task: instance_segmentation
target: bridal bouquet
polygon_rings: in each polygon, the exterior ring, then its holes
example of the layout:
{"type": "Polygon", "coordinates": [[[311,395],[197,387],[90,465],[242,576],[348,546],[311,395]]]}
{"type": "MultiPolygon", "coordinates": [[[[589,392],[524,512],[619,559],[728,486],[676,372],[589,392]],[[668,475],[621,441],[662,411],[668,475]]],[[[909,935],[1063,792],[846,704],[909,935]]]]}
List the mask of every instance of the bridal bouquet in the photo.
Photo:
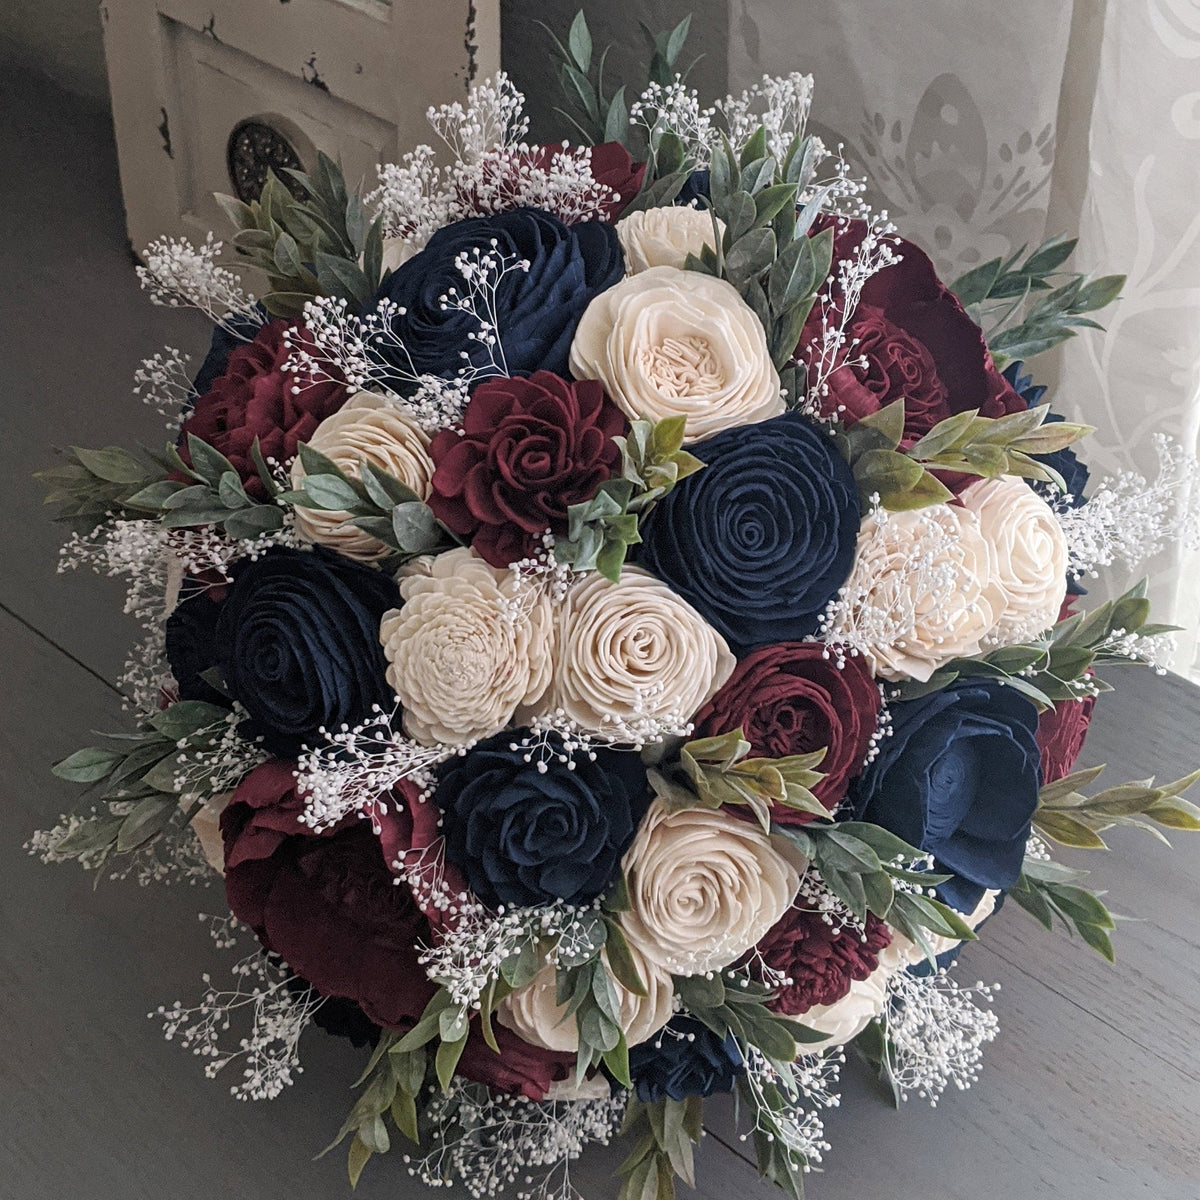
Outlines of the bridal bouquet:
{"type": "Polygon", "coordinates": [[[626,1136],[625,1200],[664,1199],[692,1175],[706,1096],[735,1091],[764,1175],[800,1198],[850,1045],[897,1089],[930,1097],[971,1084],[996,1027],[988,987],[956,984],[953,959],[1006,897],[1112,958],[1110,911],[1050,846],[1101,848],[1110,825],[1200,829],[1200,810],[1179,795],[1196,778],[1092,790],[1098,770],[1073,771],[1095,701],[1118,663],[1161,664],[1171,630],[1151,623],[1143,588],[1077,614],[1083,576],[1196,530],[1186,500],[1195,465],[1165,440],[1160,480],[1121,476],[1094,489],[1072,446],[1090,430],[1053,414],[1022,361],[1064,339],[1115,298],[1122,279],[1064,272],[1071,240],[982,264],[947,288],[924,253],[872,211],[843,158],[805,130],[812,80],[778,77],[706,109],[676,70],[687,24],[655,39],[650,83],[635,102],[607,91],[582,17],[558,50],[579,144],[528,145],[520,95],[503,75],[429,116],[444,148],[418,147],[360,195],[330,160],[270,179],[252,204],[222,196],[233,248],[166,239],[147,247],[141,276],[156,302],[199,307],[216,325],[198,373],[172,348],[144,362],[136,389],[178,424],[166,451],[72,448],[44,477],[60,516],[76,527],[65,560],[124,577],[147,634],[124,680],[137,729],[71,755],[54,772],[91,790],[82,808],[30,844],[43,858],[150,880],[174,875],[221,884],[229,911],[210,919],[219,946],[257,939],[228,988],[158,1009],[166,1031],[203,1058],[210,1077],[236,1062],[238,1098],[269,1099],[293,1080],[301,1032],[312,1022],[370,1048],[357,1099],[334,1143],[347,1142],[352,1184],[369,1158],[403,1143],[409,1169],[431,1184],[461,1181],[478,1197],[518,1181],[529,1194],[572,1195],[568,1166],[589,1141],[626,1136]]]}

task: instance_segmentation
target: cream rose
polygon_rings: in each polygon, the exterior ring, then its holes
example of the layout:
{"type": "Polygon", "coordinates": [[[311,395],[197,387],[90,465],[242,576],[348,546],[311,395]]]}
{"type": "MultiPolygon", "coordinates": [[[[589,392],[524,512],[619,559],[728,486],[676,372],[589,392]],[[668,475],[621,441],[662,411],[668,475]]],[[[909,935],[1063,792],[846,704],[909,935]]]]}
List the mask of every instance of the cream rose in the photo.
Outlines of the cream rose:
{"type": "Polygon", "coordinates": [[[725,967],[753,947],[784,914],[797,892],[799,877],[796,868],[758,827],[717,810],[691,809],[669,812],[660,800],[654,800],[623,862],[632,907],[621,915],[621,924],[631,945],[652,962],[677,975],[693,975],[725,967]]]}
{"type": "MultiPolygon", "coordinates": [[[[192,820],[191,825],[203,855],[210,867],[219,874],[224,874],[224,847],[220,827],[220,817],[232,798],[233,792],[226,792],[211,797],[204,801],[192,820]]],[[[194,798],[186,795],[179,802],[180,809],[185,812],[189,810],[194,798]]]]}
{"type": "Polygon", "coordinates": [[[736,662],[723,638],[690,605],[654,576],[640,568],[625,566],[616,584],[594,572],[572,587],[559,611],[553,683],[542,704],[545,709],[559,708],[585,731],[602,732],[623,726],[637,730],[639,722],[685,724],[730,676],[736,662]]]}
{"type": "Polygon", "coordinates": [[[995,567],[994,575],[1003,603],[997,613],[998,623],[989,641],[1001,645],[1028,640],[1052,626],[1057,620],[1066,593],[1069,552],[1066,538],[1050,506],[1020,478],[1007,477],[973,484],[960,497],[964,506],[978,517],[981,534],[992,550],[995,567]]]}
{"type": "Polygon", "coordinates": [[[655,267],[666,266],[682,269],[690,253],[699,257],[704,246],[716,247],[716,243],[724,233],[724,223],[717,219],[717,233],[714,237],[713,217],[709,211],[685,206],[670,206],[653,208],[633,213],[621,219],[615,226],[630,275],[655,267]]]}
{"type": "MultiPolygon", "coordinates": [[[[556,1003],[556,974],[554,966],[546,965],[530,983],[507,996],[497,1008],[497,1020],[531,1044],[553,1051],[574,1052],[578,1051],[578,1030],[574,1017],[566,1017],[567,1006],[556,1003]]],[[[628,1045],[632,1046],[648,1040],[670,1020],[674,1010],[674,989],[670,973],[646,960],[635,947],[630,946],[632,958],[647,992],[644,998],[628,990],[609,970],[610,979],[617,997],[619,1022],[628,1045]]],[[[608,968],[607,954],[602,952],[603,964],[608,968]]]]}
{"type": "Polygon", "coordinates": [[[840,606],[826,639],[858,646],[877,675],[890,680],[910,678],[926,682],[937,668],[954,658],[977,654],[985,637],[994,629],[1002,599],[993,579],[992,555],[974,514],[943,503],[912,511],[870,514],[862,521],[853,569],[841,593],[840,606]]]}
{"type": "Polygon", "coordinates": [[[753,311],[729,283],[702,273],[662,265],[629,276],[592,300],[578,325],[570,355],[570,366],[575,378],[600,380],[615,403],[631,418],[658,421],[681,414],[686,417],[685,441],[696,442],[729,427],[761,421],[784,412],[779,377],[771,361],[763,328],[753,311]]]}
{"type": "MultiPolygon", "coordinates": [[[[348,476],[359,478],[362,459],[391,475],[424,500],[429,494],[434,466],[428,452],[429,438],[406,414],[388,404],[384,398],[367,392],[359,392],[341,409],[321,422],[308,443],[339,466],[348,476]]],[[[298,531],[310,541],[324,545],[348,557],[365,561],[379,560],[391,552],[381,541],[348,523],[350,515],[343,511],[327,511],[297,507],[294,511],[298,531]]],[[[292,487],[298,487],[306,475],[299,456],[291,466],[292,487]]]]}
{"type": "Polygon", "coordinates": [[[427,561],[401,580],[402,607],[384,614],[379,635],[388,661],[387,677],[404,709],[404,729],[409,736],[422,743],[464,744],[503,730],[519,706],[537,701],[549,683],[554,632],[551,607],[545,596],[515,598],[513,574],[492,567],[467,549],[454,549],[427,561]]]}

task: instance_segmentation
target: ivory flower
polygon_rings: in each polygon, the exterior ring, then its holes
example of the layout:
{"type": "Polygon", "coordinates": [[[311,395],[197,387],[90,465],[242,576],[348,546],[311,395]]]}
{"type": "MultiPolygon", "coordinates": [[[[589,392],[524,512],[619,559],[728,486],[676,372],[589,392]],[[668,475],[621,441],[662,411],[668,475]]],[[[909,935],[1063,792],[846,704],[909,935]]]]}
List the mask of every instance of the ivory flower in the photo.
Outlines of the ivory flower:
{"type": "Polygon", "coordinates": [[[1028,640],[1054,625],[1066,594],[1069,553],[1066,537],[1050,506],[1020,478],[1007,477],[973,484],[960,497],[964,506],[978,517],[981,534],[993,551],[996,583],[1002,600],[991,642],[1002,645],[1028,640]]]}
{"type": "Polygon", "coordinates": [[[513,574],[492,567],[466,549],[454,549],[427,561],[401,581],[402,608],[384,613],[379,634],[388,662],[387,678],[404,709],[404,729],[409,736],[422,743],[465,744],[504,729],[519,706],[537,701],[549,683],[554,629],[549,601],[543,596],[517,596],[513,574]]]}
{"type": "Polygon", "coordinates": [[[955,657],[977,655],[984,638],[994,629],[1002,599],[993,579],[992,555],[973,513],[943,503],[912,511],[870,513],[861,524],[854,566],[836,604],[836,615],[826,633],[826,640],[846,642],[862,651],[876,675],[891,680],[910,678],[925,682],[941,666],[955,657]]]}
{"type": "Polygon", "coordinates": [[[631,275],[657,266],[667,266],[682,269],[690,253],[699,257],[705,244],[715,249],[716,242],[724,232],[724,222],[717,221],[718,234],[714,237],[713,218],[709,211],[685,206],[668,206],[648,209],[630,214],[616,223],[616,232],[625,256],[627,269],[631,275]]]}
{"type": "MultiPolygon", "coordinates": [[[[204,801],[191,821],[191,827],[196,837],[203,855],[210,867],[219,874],[224,874],[224,847],[220,827],[220,816],[231,800],[233,792],[226,792],[210,797],[204,801]]],[[[180,799],[179,808],[185,812],[190,808],[192,797],[185,797],[180,799]]]]}
{"type": "MultiPolygon", "coordinates": [[[[360,391],[344,407],[321,422],[309,440],[310,446],[336,463],[348,476],[359,478],[361,459],[393,476],[424,500],[429,494],[434,467],[428,452],[429,438],[405,413],[389,405],[383,397],[360,391]]],[[[381,541],[348,523],[349,514],[343,511],[328,511],[298,507],[294,509],[298,531],[310,541],[321,544],[351,558],[374,562],[391,552],[381,541]]],[[[306,473],[298,456],[291,465],[292,486],[298,488],[306,473]]]]}
{"type": "MultiPolygon", "coordinates": [[[[578,1030],[574,1017],[565,1018],[567,1007],[556,1003],[556,971],[554,966],[546,965],[531,982],[507,996],[497,1008],[497,1019],[532,1045],[555,1051],[574,1052],[578,1050],[578,1030]]],[[[670,973],[649,961],[632,945],[630,952],[647,994],[643,997],[631,992],[611,973],[606,952],[601,954],[616,996],[619,1023],[629,1046],[646,1041],[667,1024],[673,1014],[674,989],[670,973]]]]}
{"type": "Polygon", "coordinates": [[[554,677],[543,707],[560,709],[583,730],[597,732],[648,727],[652,737],[655,725],[678,729],[707,702],[733,671],[735,660],[723,638],[692,607],[665,584],[641,568],[625,566],[616,584],[594,572],[571,589],[559,611],[554,677]]]}
{"type": "Polygon", "coordinates": [[[727,428],[762,421],[784,412],[779,377],[770,358],[764,331],[758,317],[730,283],[702,273],[661,265],[627,277],[592,300],[582,316],[571,347],[570,368],[576,378],[600,380],[615,403],[632,419],[645,418],[655,422],[677,415],[686,416],[686,441],[693,443],[727,428]]]}
{"type": "Polygon", "coordinates": [[[623,863],[632,906],[620,918],[629,943],[651,961],[674,974],[691,975],[724,968],[754,946],[785,913],[797,892],[799,876],[795,866],[757,826],[723,812],[692,808],[670,813],[660,800],[654,800],[623,863]]]}

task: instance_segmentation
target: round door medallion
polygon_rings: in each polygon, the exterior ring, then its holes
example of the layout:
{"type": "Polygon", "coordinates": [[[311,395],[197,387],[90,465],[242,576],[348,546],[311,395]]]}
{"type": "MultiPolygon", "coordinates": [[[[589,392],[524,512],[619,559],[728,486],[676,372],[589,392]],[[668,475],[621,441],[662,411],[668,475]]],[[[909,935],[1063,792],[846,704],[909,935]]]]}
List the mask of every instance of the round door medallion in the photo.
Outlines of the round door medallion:
{"type": "Polygon", "coordinates": [[[302,187],[283,173],[286,168],[303,169],[302,163],[292,144],[278,130],[262,121],[250,119],[240,122],[231,132],[227,146],[227,163],[230,180],[236,196],[246,204],[258,199],[265,184],[268,170],[272,170],[298,199],[305,195],[302,187]]]}

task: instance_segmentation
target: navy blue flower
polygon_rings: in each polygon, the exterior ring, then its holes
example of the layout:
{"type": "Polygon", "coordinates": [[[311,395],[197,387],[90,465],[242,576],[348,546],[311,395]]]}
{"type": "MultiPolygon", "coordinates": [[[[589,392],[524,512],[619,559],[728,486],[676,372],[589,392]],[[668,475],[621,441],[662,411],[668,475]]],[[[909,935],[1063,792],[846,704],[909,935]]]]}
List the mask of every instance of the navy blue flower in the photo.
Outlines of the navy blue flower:
{"type": "Polygon", "coordinates": [[[165,652],[181,700],[196,700],[228,707],[229,699],[201,676],[217,664],[217,626],[221,608],[204,590],[181,601],[167,619],[165,627],[165,652]]]}
{"type": "Polygon", "coordinates": [[[310,552],[276,547],[255,561],[242,561],[220,610],[215,637],[217,662],[231,696],[244,706],[250,718],[242,731],[248,736],[261,736],[266,749],[279,757],[294,757],[303,745],[317,742],[321,726],[334,732],[342,723],[354,725],[368,718],[374,705],[390,708],[395,699],[385,677],[387,665],[379,639],[379,623],[385,611],[400,605],[399,589],[389,575],[323,549],[310,552]]]}
{"type": "Polygon", "coordinates": [[[860,523],[860,501],[853,475],[829,437],[805,417],[790,412],[760,423],[726,430],[703,442],[696,450],[707,465],[660,500],[642,524],[638,561],[690,602],[723,635],[739,656],[760,645],[799,639],[816,630],[821,612],[849,575],[860,523]]]}
{"type": "Polygon", "coordinates": [[[404,347],[404,353],[379,344],[378,350],[401,371],[452,378],[467,364],[486,365],[490,351],[471,335],[479,333],[478,321],[445,300],[452,290],[463,296],[468,289],[455,259],[480,253],[528,263],[528,270],[510,270],[498,281],[492,307],[503,365],[508,375],[525,375],[541,369],[566,376],[569,350],[578,321],[590,300],[624,276],[624,264],[614,226],[598,221],[586,221],[568,227],[551,214],[528,207],[485,217],[463,219],[436,232],[423,250],[387,277],[376,300],[391,300],[405,310],[392,321],[392,329],[404,347]]]}
{"type": "Polygon", "coordinates": [[[678,1101],[693,1096],[707,1097],[716,1093],[732,1091],[737,1078],[745,1069],[744,1059],[731,1033],[723,1039],[699,1021],[687,1016],[676,1016],[651,1040],[629,1048],[630,1075],[639,1100],[650,1104],[668,1098],[678,1101]]]}
{"type": "Polygon", "coordinates": [[[855,818],[877,824],[935,857],[935,870],[953,877],[938,888],[943,901],[964,912],[973,910],[987,889],[1008,889],[1019,876],[1040,786],[1040,753],[1036,740],[1038,713],[1033,704],[1014,689],[993,680],[961,678],[938,692],[891,706],[893,733],[881,743],[881,751],[850,789],[855,818]]]}
{"type": "Polygon", "coordinates": [[[500,733],[479,743],[464,756],[450,759],[440,770],[434,800],[442,810],[447,859],[463,871],[473,892],[488,906],[541,904],[560,899],[571,904],[586,904],[602,893],[616,876],[621,856],[629,845],[649,802],[646,773],[637,754],[601,749],[594,759],[576,753],[570,764],[562,760],[562,740],[551,734],[551,755],[544,771],[528,760],[529,749],[513,749],[530,731],[520,729],[500,733]]]}

